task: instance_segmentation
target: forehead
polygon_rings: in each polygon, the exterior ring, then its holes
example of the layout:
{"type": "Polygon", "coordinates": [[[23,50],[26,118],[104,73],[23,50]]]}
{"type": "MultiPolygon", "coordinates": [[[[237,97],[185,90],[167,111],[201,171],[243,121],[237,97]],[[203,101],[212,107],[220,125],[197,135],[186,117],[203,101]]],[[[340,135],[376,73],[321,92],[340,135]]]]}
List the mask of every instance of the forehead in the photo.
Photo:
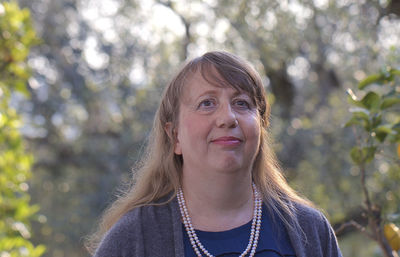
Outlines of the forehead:
{"type": "Polygon", "coordinates": [[[191,76],[187,78],[183,86],[181,96],[181,102],[184,103],[193,100],[198,97],[204,94],[213,93],[217,93],[224,89],[229,89],[236,93],[242,93],[226,82],[223,82],[221,77],[218,81],[210,81],[203,77],[200,72],[194,72],[191,76]]]}
{"type": "Polygon", "coordinates": [[[255,97],[254,92],[254,88],[245,81],[245,79],[226,78],[221,75],[215,67],[211,66],[212,67],[199,67],[193,70],[187,75],[185,80],[182,86],[182,94],[181,96],[185,98],[190,96],[201,91],[214,90],[212,89],[218,90],[218,88],[230,88],[236,92],[246,94],[253,98],[255,97]]]}

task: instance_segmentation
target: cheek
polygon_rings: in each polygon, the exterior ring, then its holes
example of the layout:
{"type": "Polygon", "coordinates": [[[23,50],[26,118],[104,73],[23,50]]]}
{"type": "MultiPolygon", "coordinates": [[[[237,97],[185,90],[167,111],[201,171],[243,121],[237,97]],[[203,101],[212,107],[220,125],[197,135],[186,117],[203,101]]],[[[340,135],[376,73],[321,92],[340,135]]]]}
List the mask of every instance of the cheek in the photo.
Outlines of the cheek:
{"type": "Polygon", "coordinates": [[[244,123],[246,127],[245,129],[246,129],[248,136],[256,140],[258,140],[260,139],[261,129],[261,124],[257,115],[253,116],[250,116],[245,119],[245,123],[244,123]]]}
{"type": "Polygon", "coordinates": [[[253,132],[252,137],[254,141],[257,148],[259,148],[260,143],[261,139],[261,131],[259,126],[255,126],[254,128],[253,126],[253,132]]]}
{"type": "Polygon", "coordinates": [[[202,142],[206,139],[207,135],[207,126],[206,121],[202,120],[197,117],[197,118],[192,115],[188,115],[182,117],[181,121],[178,127],[177,142],[177,146],[182,150],[182,148],[191,148],[197,142],[202,142]]]}
{"type": "Polygon", "coordinates": [[[261,125],[258,119],[254,118],[254,119],[248,122],[244,132],[247,139],[250,144],[248,146],[248,150],[250,151],[254,151],[258,152],[261,142],[261,125]]]}
{"type": "Polygon", "coordinates": [[[200,115],[196,115],[195,113],[186,113],[188,114],[184,116],[186,117],[183,117],[181,126],[183,130],[187,136],[195,136],[195,135],[199,136],[203,134],[207,133],[207,127],[209,126],[209,122],[208,119],[200,115]]]}
{"type": "Polygon", "coordinates": [[[207,125],[197,120],[192,120],[194,121],[190,121],[185,124],[183,124],[184,134],[185,135],[183,135],[187,142],[190,142],[190,144],[198,144],[204,142],[204,140],[206,140],[208,134],[207,125]]]}

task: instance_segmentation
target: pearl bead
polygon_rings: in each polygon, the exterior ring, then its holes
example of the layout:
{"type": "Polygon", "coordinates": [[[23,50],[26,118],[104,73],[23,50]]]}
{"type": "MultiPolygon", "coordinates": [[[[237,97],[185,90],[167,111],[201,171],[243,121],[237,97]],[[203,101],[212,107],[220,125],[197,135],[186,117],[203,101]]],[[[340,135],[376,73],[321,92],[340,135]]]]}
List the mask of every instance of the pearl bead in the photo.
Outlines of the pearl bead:
{"type": "MultiPolygon", "coordinates": [[[[246,248],[240,257],[244,257],[250,252],[249,257],[253,257],[255,254],[258,242],[259,234],[261,225],[262,209],[262,200],[253,182],[252,188],[253,186],[254,204],[253,217],[250,234],[249,242],[246,248]]],[[[198,238],[193,226],[187,209],[185,200],[183,194],[183,192],[180,187],[177,193],[177,197],[181,214],[186,231],[188,235],[193,249],[198,257],[202,257],[201,250],[207,257],[215,257],[208,252],[208,251],[202,244],[198,238]]]]}

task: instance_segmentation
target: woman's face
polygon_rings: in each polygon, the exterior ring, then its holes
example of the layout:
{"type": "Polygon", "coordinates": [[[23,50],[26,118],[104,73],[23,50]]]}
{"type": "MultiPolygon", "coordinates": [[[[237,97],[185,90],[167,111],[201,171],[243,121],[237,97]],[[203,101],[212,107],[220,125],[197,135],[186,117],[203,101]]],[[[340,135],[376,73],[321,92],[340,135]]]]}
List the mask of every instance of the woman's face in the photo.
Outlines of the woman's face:
{"type": "Polygon", "coordinates": [[[260,142],[260,119],[257,109],[250,96],[231,87],[222,86],[217,87],[205,81],[198,71],[185,83],[180,102],[179,120],[175,131],[177,139],[174,150],[175,154],[182,155],[183,161],[183,170],[189,170],[196,172],[197,170],[225,172],[251,172],[252,165],[259,148],[260,142]]]}

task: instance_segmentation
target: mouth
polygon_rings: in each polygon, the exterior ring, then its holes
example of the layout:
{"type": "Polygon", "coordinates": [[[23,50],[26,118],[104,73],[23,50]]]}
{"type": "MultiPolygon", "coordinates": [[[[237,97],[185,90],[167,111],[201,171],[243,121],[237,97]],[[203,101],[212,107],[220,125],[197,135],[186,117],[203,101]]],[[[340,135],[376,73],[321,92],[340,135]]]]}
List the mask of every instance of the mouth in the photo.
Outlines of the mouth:
{"type": "Polygon", "coordinates": [[[239,138],[230,136],[223,136],[225,137],[220,137],[213,140],[211,142],[219,145],[230,146],[234,146],[238,145],[243,141],[239,138]]]}

